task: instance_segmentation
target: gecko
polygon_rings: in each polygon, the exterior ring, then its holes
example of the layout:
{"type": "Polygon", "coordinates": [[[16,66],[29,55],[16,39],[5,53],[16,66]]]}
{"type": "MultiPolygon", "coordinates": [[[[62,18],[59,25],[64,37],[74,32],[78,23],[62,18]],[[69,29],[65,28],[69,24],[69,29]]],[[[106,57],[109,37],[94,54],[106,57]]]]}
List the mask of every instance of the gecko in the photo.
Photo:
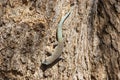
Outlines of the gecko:
{"type": "Polygon", "coordinates": [[[62,26],[64,22],[70,14],[71,13],[71,9],[66,15],[62,17],[58,25],[57,29],[57,33],[58,45],[56,48],[54,53],[50,56],[45,59],[42,63],[43,64],[48,65],[52,63],[58,58],[61,56],[63,50],[64,44],[62,34],[62,26]]]}

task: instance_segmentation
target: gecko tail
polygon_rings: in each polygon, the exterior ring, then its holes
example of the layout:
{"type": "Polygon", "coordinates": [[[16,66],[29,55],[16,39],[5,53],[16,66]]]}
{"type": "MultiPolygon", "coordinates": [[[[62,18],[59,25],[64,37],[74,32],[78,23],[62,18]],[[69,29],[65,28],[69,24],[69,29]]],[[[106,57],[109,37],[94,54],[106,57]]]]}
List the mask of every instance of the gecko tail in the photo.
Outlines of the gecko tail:
{"type": "Polygon", "coordinates": [[[66,15],[62,17],[61,21],[59,22],[58,26],[61,27],[64,22],[70,14],[71,13],[71,9],[66,15]]]}

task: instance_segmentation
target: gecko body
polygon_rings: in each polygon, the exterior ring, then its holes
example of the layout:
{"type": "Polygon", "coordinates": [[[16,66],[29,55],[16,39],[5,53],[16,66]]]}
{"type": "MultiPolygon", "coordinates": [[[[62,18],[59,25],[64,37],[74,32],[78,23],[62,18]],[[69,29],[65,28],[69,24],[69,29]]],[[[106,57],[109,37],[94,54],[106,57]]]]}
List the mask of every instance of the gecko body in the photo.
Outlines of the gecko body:
{"type": "Polygon", "coordinates": [[[56,48],[54,53],[50,56],[45,59],[42,63],[43,64],[48,65],[52,63],[58,58],[61,56],[63,49],[64,46],[62,34],[62,26],[64,22],[70,14],[71,13],[71,9],[65,16],[63,16],[58,25],[57,32],[58,46],[56,48]]]}

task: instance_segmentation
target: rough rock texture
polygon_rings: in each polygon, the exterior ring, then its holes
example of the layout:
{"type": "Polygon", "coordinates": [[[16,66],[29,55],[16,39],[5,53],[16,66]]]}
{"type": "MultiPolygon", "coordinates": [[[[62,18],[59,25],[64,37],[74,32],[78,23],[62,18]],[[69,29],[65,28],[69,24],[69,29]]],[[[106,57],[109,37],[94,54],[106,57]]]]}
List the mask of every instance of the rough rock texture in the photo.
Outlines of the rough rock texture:
{"type": "Polygon", "coordinates": [[[119,0],[0,0],[0,80],[119,80],[120,78],[120,4],[119,0]],[[62,59],[57,61],[53,64],[48,66],[41,65],[41,63],[48,55],[53,53],[56,46],[57,45],[56,34],[57,25],[63,15],[64,16],[69,10],[71,6],[73,8],[71,13],[64,23],[63,28],[64,46],[63,53],[61,57],[62,59]]]}

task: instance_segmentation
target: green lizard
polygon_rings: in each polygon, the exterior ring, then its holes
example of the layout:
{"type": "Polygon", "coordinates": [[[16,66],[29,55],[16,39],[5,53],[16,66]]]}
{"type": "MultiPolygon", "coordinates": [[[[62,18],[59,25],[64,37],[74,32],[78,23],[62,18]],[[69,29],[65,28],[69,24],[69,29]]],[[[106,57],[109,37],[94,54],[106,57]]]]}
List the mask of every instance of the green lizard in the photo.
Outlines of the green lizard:
{"type": "Polygon", "coordinates": [[[55,50],[54,54],[53,54],[49,57],[45,59],[42,63],[43,64],[48,65],[52,63],[58,58],[61,56],[64,45],[63,41],[62,32],[62,25],[69,15],[70,15],[71,11],[71,10],[64,16],[63,16],[58,25],[57,33],[58,45],[56,49],[55,50]]]}

